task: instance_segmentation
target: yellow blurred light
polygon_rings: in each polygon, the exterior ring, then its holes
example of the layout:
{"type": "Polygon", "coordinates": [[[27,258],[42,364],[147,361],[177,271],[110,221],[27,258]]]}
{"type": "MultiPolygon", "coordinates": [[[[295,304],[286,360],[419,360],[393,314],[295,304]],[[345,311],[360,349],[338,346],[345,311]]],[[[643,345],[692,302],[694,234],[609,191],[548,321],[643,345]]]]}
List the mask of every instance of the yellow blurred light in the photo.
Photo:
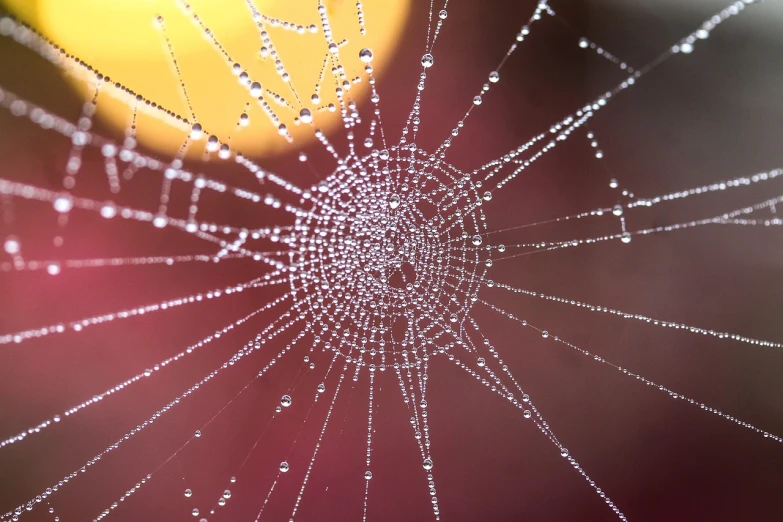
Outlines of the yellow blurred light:
{"type": "MultiPolygon", "coordinates": [[[[291,81],[285,82],[277,70],[274,57],[261,57],[263,42],[246,0],[188,0],[189,12],[184,0],[1,0],[7,9],[67,51],[111,78],[112,84],[102,84],[98,97],[98,116],[119,131],[127,130],[134,116],[133,106],[109,93],[116,81],[158,104],[202,125],[205,131],[218,137],[221,143],[229,142],[232,148],[250,156],[268,156],[301,147],[314,138],[314,126],[327,132],[342,124],[329,51],[315,0],[255,0],[251,2],[264,17],[264,27],[291,81]],[[229,56],[263,87],[263,97],[294,139],[290,144],[278,133],[278,126],[232,72],[229,61],[194,19],[194,13],[229,56]],[[305,26],[304,34],[271,24],[270,19],[305,26]],[[302,107],[312,111],[312,124],[295,123],[302,107]],[[319,104],[310,101],[322,74],[319,104]],[[248,126],[239,126],[240,115],[246,111],[250,120],[248,126]],[[336,105],[337,111],[317,110],[331,103],[336,105]],[[180,74],[176,73],[167,39],[171,46],[180,74]],[[276,103],[275,93],[285,100],[284,104],[276,103]],[[318,32],[309,32],[312,24],[318,32]],[[159,16],[165,29],[160,29],[159,16]]],[[[354,0],[323,0],[335,43],[347,40],[339,49],[339,63],[344,66],[348,81],[363,76],[361,83],[352,83],[346,97],[359,103],[368,97],[369,87],[359,53],[364,47],[372,50],[375,77],[389,61],[403,31],[411,0],[365,0],[361,2],[366,34],[361,35],[357,5],[354,0]]],[[[170,157],[181,149],[189,128],[152,114],[157,111],[136,111],[137,140],[145,146],[170,157]]],[[[96,86],[68,77],[85,101],[94,98],[96,86]]],[[[199,157],[204,151],[205,138],[189,146],[188,157],[199,157]]]]}

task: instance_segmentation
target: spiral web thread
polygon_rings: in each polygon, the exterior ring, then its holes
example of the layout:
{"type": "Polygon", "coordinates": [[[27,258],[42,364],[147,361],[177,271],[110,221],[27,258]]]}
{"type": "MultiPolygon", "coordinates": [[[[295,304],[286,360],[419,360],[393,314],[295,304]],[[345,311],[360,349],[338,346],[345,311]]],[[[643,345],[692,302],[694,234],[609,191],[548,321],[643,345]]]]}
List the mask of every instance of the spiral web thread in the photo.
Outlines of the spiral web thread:
{"type": "MultiPolygon", "coordinates": [[[[490,278],[493,263],[516,257],[610,241],[630,242],[634,237],[712,225],[779,227],[781,219],[760,215],[774,210],[783,197],[772,195],[748,207],[728,208],[714,216],[638,230],[627,229],[626,217],[638,208],[677,203],[707,194],[754,186],[773,187],[783,172],[780,168],[650,197],[638,197],[624,189],[624,203],[500,230],[487,228],[485,209],[492,206],[493,195],[582,128],[608,104],[668,58],[692,53],[718,27],[752,6],[753,1],[735,1],[645,66],[635,68],[584,37],[574,43],[614,64],[626,74],[624,80],[516,148],[468,173],[447,161],[449,147],[501,77],[506,62],[537,26],[560,18],[546,0],[538,3],[479,92],[470,100],[450,135],[431,154],[415,146],[426,82],[436,63],[438,34],[448,25],[448,0],[440,10],[430,1],[428,30],[414,102],[401,135],[394,141],[384,133],[369,48],[354,56],[343,56],[340,35],[332,34],[327,11],[321,3],[311,14],[318,23],[302,25],[267,17],[247,0],[248,16],[254,17],[268,56],[278,61],[281,78],[289,75],[273,43],[275,31],[318,34],[323,38],[325,57],[319,82],[309,103],[291,87],[290,101],[264,88],[236,63],[214,34],[208,33],[212,45],[248,92],[283,139],[293,141],[277,113],[295,113],[297,125],[308,125],[335,162],[334,172],[316,185],[303,188],[247,159],[199,124],[162,19],[157,19],[190,111],[184,118],[115,82],[12,18],[0,18],[0,32],[93,86],[96,94],[74,124],[0,87],[0,105],[13,115],[69,139],[72,145],[62,192],[0,178],[0,195],[7,201],[22,199],[53,207],[63,226],[71,212],[83,212],[102,219],[137,221],[156,228],[171,228],[203,241],[206,251],[189,255],[83,259],[31,260],[24,256],[24,238],[8,235],[3,246],[7,257],[0,264],[3,278],[20,271],[44,271],[55,277],[63,270],[140,265],[213,264],[215,269],[234,260],[253,258],[265,271],[249,281],[89,317],[0,335],[0,345],[22,344],[33,338],[50,337],[209,300],[230,300],[232,296],[261,289],[278,290],[278,297],[169,357],[23,431],[0,439],[0,451],[5,451],[78,416],[80,412],[168,372],[233,329],[270,311],[277,316],[224,362],[81,466],[0,519],[17,521],[45,503],[56,518],[51,501],[101,461],[214,380],[280,338],[284,347],[270,358],[254,379],[263,379],[281,359],[304,356],[306,372],[320,352],[329,360],[313,398],[330,402],[290,517],[295,519],[345,378],[369,380],[364,511],[366,521],[372,479],[373,419],[379,409],[374,395],[380,380],[392,381],[409,411],[412,434],[420,453],[435,520],[440,519],[427,410],[429,366],[453,363],[520,411],[554,446],[621,521],[627,519],[620,509],[571,455],[501,357],[490,338],[471,314],[475,306],[487,309],[644,384],[780,444],[783,439],[582,348],[491,303],[487,287],[686,332],[779,350],[781,343],[646,316],[512,286],[490,278]],[[109,191],[116,194],[140,172],[161,178],[160,205],[155,209],[134,208],[74,195],[82,154],[87,147],[101,150],[109,191]],[[495,244],[496,233],[570,220],[590,221],[617,218],[620,230],[613,234],[533,243],[495,244]],[[258,228],[199,220],[199,199],[207,192],[232,204],[269,207],[279,213],[279,224],[258,228]],[[146,111],[184,132],[179,156],[167,160],[151,157],[136,149],[135,112],[146,111]],[[204,154],[235,161],[266,190],[262,193],[230,185],[183,168],[184,151],[204,145],[204,154]],[[122,144],[90,132],[101,89],[125,101],[135,113],[122,144]],[[340,152],[314,124],[322,111],[340,111],[349,150],[340,152]],[[187,187],[191,195],[187,216],[169,214],[168,201],[174,185],[187,187]],[[361,112],[350,96],[351,84],[369,82],[372,104],[361,112]],[[334,79],[337,104],[320,104],[319,92],[334,79]],[[363,72],[352,79],[345,72],[357,67],[363,72]]],[[[93,519],[108,518],[218,419],[231,400],[202,426],[179,449],[93,519]]],[[[192,515],[203,522],[232,497],[233,476],[210,512],[193,509],[192,515]]],[[[257,522],[290,464],[285,460],[257,512],[257,522]]],[[[210,26],[192,6],[182,3],[182,13],[202,32],[210,26]]],[[[295,401],[307,402],[303,395],[284,395],[267,428],[295,401]]],[[[586,132],[599,158],[603,155],[594,133],[586,132]]],[[[357,1],[357,22],[365,33],[362,5],[357,1]]],[[[234,475],[240,474],[261,436],[234,475]]]]}

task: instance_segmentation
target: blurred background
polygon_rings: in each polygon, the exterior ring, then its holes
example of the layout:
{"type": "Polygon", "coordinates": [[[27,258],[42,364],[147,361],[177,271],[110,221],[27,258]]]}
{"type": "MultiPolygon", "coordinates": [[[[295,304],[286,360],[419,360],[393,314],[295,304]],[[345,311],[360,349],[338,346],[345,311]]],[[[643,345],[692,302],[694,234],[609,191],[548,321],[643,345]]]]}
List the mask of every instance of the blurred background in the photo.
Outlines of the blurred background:
{"type": "MultiPolygon", "coordinates": [[[[771,0],[725,22],[689,55],[676,55],[613,101],[589,123],[604,155],[599,160],[584,133],[575,135],[502,190],[485,209],[491,230],[572,214],[624,201],[610,179],[642,198],[781,167],[783,44],[779,36],[783,7],[771,0]]],[[[565,446],[631,521],[779,521],[783,458],[780,445],[623,376],[494,313],[475,308],[476,319],[565,446]]],[[[783,243],[776,227],[709,226],[514,258],[496,262],[489,275],[499,282],[593,304],[772,341],[783,341],[783,243]]],[[[450,149],[447,161],[467,172],[507,152],[622,81],[624,74],[601,57],[578,46],[584,36],[638,69],[725,6],[720,1],[551,0],[556,16],[536,23],[450,149]]],[[[435,476],[442,521],[614,521],[615,515],[528,420],[455,366],[435,358],[431,365],[428,402],[435,476]]],[[[203,516],[216,501],[260,434],[264,436],[231,490],[233,497],[208,520],[254,520],[283,459],[292,466],[273,494],[261,520],[288,520],[329,403],[310,404],[330,358],[316,351],[312,371],[296,356],[282,362],[229,406],[204,434],[110,516],[120,520],[183,520],[198,506],[203,516]],[[284,393],[294,397],[294,405],[264,429],[284,393]]],[[[494,289],[487,289],[481,297],[578,346],[770,432],[783,434],[782,351],[666,329],[494,289]]],[[[279,295],[264,289],[0,348],[0,437],[8,437],[185,348],[279,295]]],[[[0,449],[0,513],[12,509],[74,470],[221,363],[277,316],[269,313],[244,324],[176,366],[20,444],[0,449]]],[[[43,272],[0,272],[0,334],[142,305],[246,281],[265,273],[260,264],[247,260],[63,271],[54,278],[43,272]]],[[[535,1],[469,1],[450,3],[423,95],[419,147],[433,151],[459,120],[534,9],[535,1]]],[[[248,382],[271,357],[263,350],[215,380],[50,499],[62,522],[92,519],[176,450],[248,382]]],[[[1,236],[17,235],[29,260],[211,253],[202,243],[173,229],[106,220],[74,210],[63,228],[49,205],[5,198],[1,236]]],[[[426,478],[393,372],[377,380],[374,448],[368,520],[432,520],[426,478]]],[[[367,378],[342,389],[296,520],[353,520],[361,518],[367,409],[367,378]]],[[[367,34],[390,34],[373,48],[385,135],[398,137],[415,96],[430,4],[413,0],[385,13],[382,2],[365,1],[367,34]]],[[[0,176],[60,191],[71,143],[0,110],[0,176]]],[[[0,38],[0,86],[75,122],[87,93],[34,53],[0,38]]],[[[187,117],[174,74],[145,73],[145,63],[168,68],[164,47],[144,39],[115,56],[88,31],[103,24],[86,7],[67,22],[88,24],[75,44],[112,68],[111,77],[133,89],[147,82],[187,117]]],[[[243,145],[260,165],[306,187],[332,172],[335,163],[320,144],[302,139],[288,147],[261,129],[261,113],[251,114],[254,127],[242,130],[243,145]]],[[[218,82],[235,81],[212,49],[201,67],[198,51],[182,56],[182,77],[198,111],[207,111],[220,138],[233,132],[242,109],[218,82]]],[[[780,182],[633,211],[625,216],[631,230],[707,217],[781,194],[780,182]]],[[[75,194],[156,210],[161,177],[137,175],[118,195],[110,197],[99,151],[86,151],[75,194]]],[[[619,222],[611,218],[588,223],[547,225],[500,234],[496,242],[553,241],[618,232],[619,222]]],[[[199,217],[248,227],[280,223],[280,214],[204,195],[199,217]]],[[[186,167],[252,190],[265,190],[235,164],[193,154],[186,167]]],[[[5,8],[55,33],[58,21],[38,8],[74,9],[64,2],[6,3],[5,8]]],[[[151,120],[138,123],[142,149],[165,151],[177,139],[156,143],[160,131],[151,120]]],[[[121,139],[123,114],[96,120],[95,132],[121,139]]],[[[188,194],[172,192],[171,214],[185,213],[188,194]]],[[[257,52],[257,35],[248,51],[238,28],[230,52],[257,52]]],[[[337,150],[347,150],[343,131],[326,123],[337,150]]],[[[37,508],[21,520],[53,520],[46,509],[37,508]]],[[[234,17],[216,24],[230,34],[234,17]]],[[[299,48],[305,71],[312,52],[299,48]]],[[[354,3],[333,4],[354,14],[354,3]]]]}

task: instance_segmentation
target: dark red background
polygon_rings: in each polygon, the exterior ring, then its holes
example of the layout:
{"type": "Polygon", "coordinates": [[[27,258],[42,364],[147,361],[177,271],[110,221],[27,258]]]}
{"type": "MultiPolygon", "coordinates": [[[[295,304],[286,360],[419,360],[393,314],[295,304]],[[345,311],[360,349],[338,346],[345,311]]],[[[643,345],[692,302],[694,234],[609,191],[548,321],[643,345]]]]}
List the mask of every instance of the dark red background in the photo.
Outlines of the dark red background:
{"type": "MultiPolygon", "coordinates": [[[[778,92],[783,56],[776,32],[782,11],[770,1],[719,28],[688,57],[678,55],[613,102],[591,122],[606,158],[596,161],[584,135],[576,135],[503,190],[486,209],[491,229],[497,229],[614,204],[618,194],[607,186],[613,176],[639,196],[649,196],[779,167],[783,109],[778,92]]],[[[477,308],[475,317],[571,453],[632,521],[773,521],[782,519],[783,455],[780,445],[644,386],[497,315],[477,308]]],[[[661,318],[771,340],[783,340],[780,230],[716,226],[527,256],[495,263],[493,279],[534,290],[661,318]]],[[[705,1],[677,7],[661,2],[551,2],[573,31],[546,17],[501,72],[501,79],[449,150],[449,162],[468,171],[522,143],[622,79],[620,71],[576,45],[584,34],[637,67],[691,31],[723,4],[705,1]]],[[[432,360],[428,391],[435,479],[443,521],[508,521],[613,520],[613,514],[528,420],[444,359],[432,360]]],[[[291,393],[295,403],[272,423],[234,485],[232,499],[209,520],[253,520],[283,459],[292,465],[267,506],[263,520],[288,519],[337,379],[331,374],[325,394],[302,425],[329,358],[317,351],[315,370],[298,375],[305,345],[234,401],[203,434],[111,516],[119,520],[186,520],[195,505],[207,513],[268,421],[282,393],[291,393]]],[[[177,352],[278,295],[273,291],[255,291],[0,349],[0,434],[3,438],[87,398],[177,352]]],[[[575,344],[771,432],[783,434],[782,351],[664,329],[492,289],[482,297],[575,344]]],[[[276,316],[265,314],[160,374],[17,446],[0,449],[0,511],[6,512],[71,472],[224,360],[276,316]]],[[[0,333],[85,317],[242,282],[262,274],[265,268],[251,261],[66,271],[54,278],[42,272],[0,274],[0,333]]],[[[454,2],[438,43],[424,96],[420,146],[429,150],[446,137],[532,10],[533,2],[454,2]]],[[[62,522],[92,519],[178,448],[244,386],[270,357],[268,348],[233,367],[51,499],[62,522]]],[[[51,247],[57,217],[47,205],[14,201],[12,232],[21,236],[28,259],[210,253],[209,246],[169,229],[100,220],[94,215],[73,211],[61,248],[51,247]]],[[[358,384],[346,379],[296,520],[357,520],[362,511],[367,391],[366,373],[358,384]]],[[[369,520],[432,520],[425,477],[393,372],[378,378],[369,520]]],[[[69,149],[67,141],[0,112],[0,176],[58,189],[69,149]]],[[[52,69],[33,55],[4,40],[0,44],[0,84],[71,119],[78,117],[79,105],[52,69]]],[[[379,87],[387,136],[397,136],[412,101],[424,37],[428,2],[416,2],[405,42],[379,87]]],[[[779,194],[779,183],[629,213],[630,229],[709,216],[779,194]]],[[[503,241],[554,240],[616,232],[618,222],[610,218],[591,224],[546,226],[503,235],[503,241]]],[[[247,226],[280,222],[280,215],[215,197],[204,201],[205,218],[247,226]]],[[[160,183],[158,175],[138,176],[117,201],[154,210],[160,183]]],[[[96,152],[87,153],[76,193],[105,197],[105,179],[96,152]]],[[[261,163],[306,186],[316,178],[291,157],[261,163]]],[[[257,187],[245,173],[218,164],[194,167],[242,186],[257,187]]],[[[334,164],[315,146],[308,154],[323,176],[334,164]]],[[[52,520],[43,505],[21,520],[52,520]]],[[[184,194],[173,194],[172,212],[182,212],[184,194]]]]}

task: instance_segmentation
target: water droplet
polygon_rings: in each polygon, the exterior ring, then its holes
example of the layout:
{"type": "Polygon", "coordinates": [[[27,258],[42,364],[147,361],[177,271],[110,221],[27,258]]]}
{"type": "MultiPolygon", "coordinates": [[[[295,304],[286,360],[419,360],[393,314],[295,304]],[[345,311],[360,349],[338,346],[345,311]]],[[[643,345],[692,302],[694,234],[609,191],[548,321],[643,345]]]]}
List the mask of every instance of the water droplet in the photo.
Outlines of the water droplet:
{"type": "Polygon", "coordinates": [[[191,489],[186,489],[184,493],[184,496],[188,498],[190,498],[192,495],[193,494],[191,489]]]}
{"type": "Polygon", "coordinates": [[[292,398],[288,395],[283,395],[281,399],[281,405],[285,407],[289,407],[292,403],[292,398]]]}
{"type": "Polygon", "coordinates": [[[194,508],[193,507],[192,514],[194,517],[198,516],[200,512],[198,508],[194,508]]]}
{"type": "Polygon", "coordinates": [[[439,15],[438,15],[441,20],[443,20],[447,18],[447,11],[445,10],[440,10],[439,15]]]}
{"type": "Polygon", "coordinates": [[[400,205],[400,196],[396,194],[394,194],[389,197],[388,203],[390,208],[395,209],[400,205]]]}
{"type": "Polygon", "coordinates": [[[496,71],[492,71],[489,76],[489,81],[493,83],[497,83],[499,80],[499,73],[496,71]]]}
{"type": "Polygon", "coordinates": [[[284,461],[280,464],[279,468],[281,472],[285,473],[289,471],[289,466],[288,462],[284,461]]]}
{"type": "Polygon", "coordinates": [[[299,116],[300,121],[307,124],[312,122],[313,121],[312,114],[310,110],[306,108],[302,108],[300,111],[299,116]]]}
{"type": "Polygon", "coordinates": [[[324,383],[320,383],[317,387],[317,391],[320,393],[324,392],[326,388],[325,387],[324,383]]]}
{"type": "Polygon", "coordinates": [[[56,211],[60,213],[66,213],[70,211],[73,206],[73,202],[72,198],[68,195],[61,195],[56,198],[53,202],[53,206],[56,211]]]}
{"type": "Polygon", "coordinates": [[[360,51],[359,56],[360,60],[365,63],[370,63],[373,59],[373,54],[371,50],[367,48],[365,48],[360,51]]]}
{"type": "Polygon", "coordinates": [[[202,133],[203,129],[201,124],[197,123],[196,123],[192,126],[190,134],[190,138],[194,140],[198,140],[202,137],[202,133]]]}
{"type": "Polygon", "coordinates": [[[479,235],[474,235],[472,238],[472,244],[475,246],[479,246],[481,245],[483,241],[481,236],[479,235]]]}
{"type": "Polygon", "coordinates": [[[195,437],[197,438],[201,437],[201,432],[200,430],[196,430],[196,432],[194,434],[195,437]]]}
{"type": "Polygon", "coordinates": [[[686,43],[681,44],[679,48],[682,53],[686,54],[690,54],[693,50],[693,45],[687,42],[684,42],[686,43]]]}
{"type": "Polygon", "coordinates": [[[223,498],[225,499],[229,499],[231,496],[232,495],[230,490],[225,490],[222,495],[223,498]]]}
{"type": "Polygon", "coordinates": [[[116,206],[111,202],[106,202],[101,208],[100,212],[101,216],[107,219],[110,219],[116,216],[117,212],[116,206]]]}
{"type": "Polygon", "coordinates": [[[618,180],[614,178],[612,178],[609,183],[610,188],[617,188],[619,185],[618,180]]]}
{"type": "Polygon", "coordinates": [[[631,242],[632,237],[630,233],[627,231],[625,232],[623,232],[621,236],[621,241],[626,244],[631,242]]]}
{"type": "Polygon", "coordinates": [[[458,321],[458,317],[457,314],[452,313],[450,316],[450,320],[452,323],[456,323],[458,321]]]}
{"type": "Polygon", "coordinates": [[[161,215],[157,215],[153,220],[153,225],[157,228],[161,228],[165,227],[167,223],[167,219],[166,216],[161,215]]]}
{"type": "Polygon", "coordinates": [[[542,338],[546,338],[545,339],[549,337],[549,332],[545,330],[541,333],[542,338]]]}
{"type": "Polygon", "coordinates": [[[613,215],[617,216],[621,216],[623,213],[623,209],[621,205],[617,204],[613,207],[612,211],[613,215]]]}
{"type": "Polygon", "coordinates": [[[580,38],[579,43],[579,47],[585,49],[583,48],[587,48],[589,45],[589,41],[585,38],[580,38]]]}
{"type": "Polygon", "coordinates": [[[21,249],[21,245],[19,239],[14,236],[10,236],[5,239],[4,245],[4,251],[10,255],[14,255],[19,253],[21,249]]]}
{"type": "Polygon", "coordinates": [[[364,475],[364,477],[366,480],[370,480],[372,478],[372,474],[371,471],[366,471],[364,475]]]}
{"type": "Polygon", "coordinates": [[[434,58],[431,54],[427,53],[428,54],[423,55],[421,61],[421,63],[424,68],[428,68],[432,66],[434,63],[434,58]]]}
{"type": "Polygon", "coordinates": [[[484,367],[486,364],[485,358],[481,357],[477,359],[477,363],[479,367],[484,367]]]}
{"type": "Polygon", "coordinates": [[[485,201],[490,201],[492,198],[492,193],[489,191],[485,191],[487,192],[484,192],[483,196],[482,196],[485,201]]]}
{"type": "Polygon", "coordinates": [[[423,468],[428,471],[432,469],[433,467],[433,463],[431,459],[429,458],[427,458],[423,460],[423,468]]]}
{"type": "Polygon", "coordinates": [[[568,449],[562,447],[560,453],[562,457],[568,457],[569,453],[568,449]]]}

